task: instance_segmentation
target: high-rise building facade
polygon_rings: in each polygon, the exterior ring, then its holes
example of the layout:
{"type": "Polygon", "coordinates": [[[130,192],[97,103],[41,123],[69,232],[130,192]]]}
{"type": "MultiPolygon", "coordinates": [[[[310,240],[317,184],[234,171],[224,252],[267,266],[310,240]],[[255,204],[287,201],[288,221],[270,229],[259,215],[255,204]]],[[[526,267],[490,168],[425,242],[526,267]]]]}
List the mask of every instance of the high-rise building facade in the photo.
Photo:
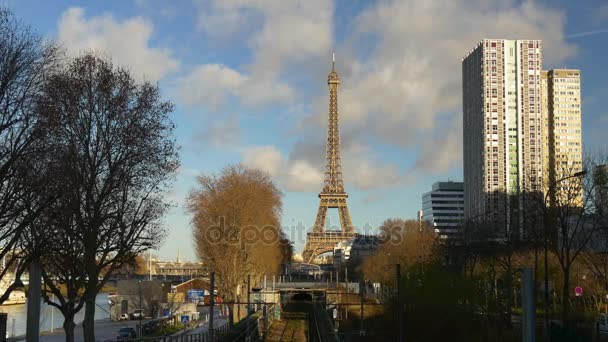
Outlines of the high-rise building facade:
{"type": "Polygon", "coordinates": [[[465,219],[482,220],[504,223],[505,233],[509,231],[514,224],[523,220],[522,214],[514,215],[511,213],[521,212],[524,204],[518,196],[524,191],[542,191],[543,164],[542,153],[543,148],[541,94],[542,49],[540,40],[522,40],[484,39],[462,59],[463,93],[463,150],[465,197],[465,219]]]}
{"type": "Polygon", "coordinates": [[[544,161],[545,177],[544,190],[548,191],[550,186],[554,187],[555,194],[564,198],[557,199],[562,205],[582,204],[582,194],[568,194],[568,189],[577,187],[569,187],[570,183],[580,181],[575,178],[558,181],[582,170],[581,102],[580,77],[580,70],[572,69],[552,69],[541,73],[543,107],[544,137],[545,152],[544,161]]]}
{"type": "Polygon", "coordinates": [[[446,182],[437,182],[432,185],[432,190],[422,195],[422,221],[429,221],[433,228],[440,238],[451,238],[458,237],[459,231],[459,227],[462,223],[464,218],[464,186],[463,182],[455,182],[450,181],[446,182]]]}

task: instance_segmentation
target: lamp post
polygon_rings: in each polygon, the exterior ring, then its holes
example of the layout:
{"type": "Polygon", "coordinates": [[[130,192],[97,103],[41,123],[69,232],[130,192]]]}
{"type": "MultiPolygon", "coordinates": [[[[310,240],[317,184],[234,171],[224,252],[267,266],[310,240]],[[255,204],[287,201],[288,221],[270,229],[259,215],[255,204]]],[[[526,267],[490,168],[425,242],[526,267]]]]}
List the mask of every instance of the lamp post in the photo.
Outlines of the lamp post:
{"type": "Polygon", "coordinates": [[[555,188],[560,182],[577,177],[581,177],[587,174],[587,170],[583,170],[557,180],[550,184],[544,199],[545,204],[544,209],[545,216],[544,223],[544,266],[545,270],[544,279],[544,316],[545,330],[548,334],[549,314],[548,315],[549,306],[548,276],[548,244],[549,222],[549,217],[553,216],[548,214],[547,205],[547,196],[550,196],[550,200],[549,209],[553,209],[555,202],[555,188]]]}
{"type": "Polygon", "coordinates": [[[138,281],[139,289],[139,334],[139,339],[141,342],[142,338],[142,318],[143,314],[142,307],[142,281],[140,280],[138,281]]]}

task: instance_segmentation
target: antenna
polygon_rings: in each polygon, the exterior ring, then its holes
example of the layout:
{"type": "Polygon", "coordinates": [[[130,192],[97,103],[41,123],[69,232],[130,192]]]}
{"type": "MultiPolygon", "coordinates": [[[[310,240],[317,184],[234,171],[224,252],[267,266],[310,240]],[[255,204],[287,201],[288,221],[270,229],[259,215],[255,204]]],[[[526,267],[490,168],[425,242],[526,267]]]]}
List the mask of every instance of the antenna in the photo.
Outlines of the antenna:
{"type": "Polygon", "coordinates": [[[335,71],[335,51],[332,51],[332,72],[335,71]]]}

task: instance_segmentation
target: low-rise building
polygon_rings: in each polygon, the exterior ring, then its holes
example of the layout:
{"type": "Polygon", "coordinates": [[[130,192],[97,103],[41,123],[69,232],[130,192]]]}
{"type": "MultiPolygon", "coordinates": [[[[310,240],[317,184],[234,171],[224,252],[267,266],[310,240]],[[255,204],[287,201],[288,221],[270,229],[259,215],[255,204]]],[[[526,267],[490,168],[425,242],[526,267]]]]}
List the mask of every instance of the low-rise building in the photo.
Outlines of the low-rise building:
{"type": "Polygon", "coordinates": [[[459,182],[448,181],[446,182],[435,182],[432,186],[432,190],[422,195],[422,220],[429,222],[439,237],[444,239],[457,237],[459,233],[459,226],[462,222],[464,218],[464,182],[459,182]]]}

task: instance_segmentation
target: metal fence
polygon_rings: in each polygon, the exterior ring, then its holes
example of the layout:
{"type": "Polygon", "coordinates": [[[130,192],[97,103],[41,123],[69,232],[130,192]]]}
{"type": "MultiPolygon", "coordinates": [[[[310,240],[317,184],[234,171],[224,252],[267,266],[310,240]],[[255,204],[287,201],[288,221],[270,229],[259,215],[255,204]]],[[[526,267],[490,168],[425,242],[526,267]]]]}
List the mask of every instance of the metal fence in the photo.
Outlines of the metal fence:
{"type": "Polygon", "coordinates": [[[119,341],[132,342],[142,341],[143,342],[214,342],[219,341],[230,331],[230,326],[228,322],[213,329],[213,339],[208,331],[197,333],[185,332],[177,335],[167,336],[147,337],[143,337],[131,339],[121,339],[106,341],[107,342],[119,341]]]}

